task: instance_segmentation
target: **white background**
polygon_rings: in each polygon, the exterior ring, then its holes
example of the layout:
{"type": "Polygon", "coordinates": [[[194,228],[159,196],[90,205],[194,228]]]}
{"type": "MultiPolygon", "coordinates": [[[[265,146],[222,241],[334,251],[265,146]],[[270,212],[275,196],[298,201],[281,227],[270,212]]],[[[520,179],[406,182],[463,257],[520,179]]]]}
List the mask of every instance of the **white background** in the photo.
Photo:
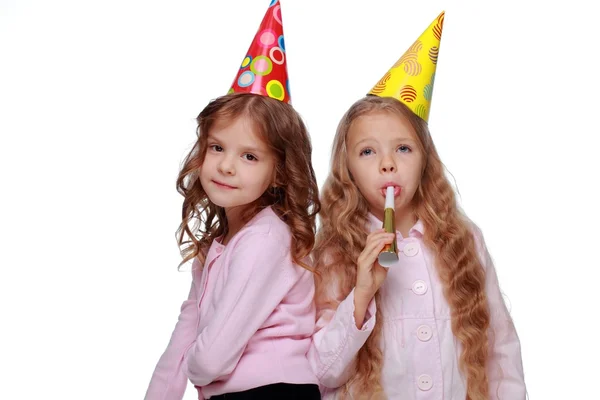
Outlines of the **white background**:
{"type": "MultiPolygon", "coordinates": [[[[0,0],[0,311],[0,399],[142,399],[152,372],[169,339],[190,282],[190,273],[176,271],[179,255],[175,240],[182,198],[174,191],[179,165],[195,138],[195,117],[210,99],[227,92],[270,0],[203,1],[143,0],[66,1],[0,0]]],[[[369,0],[353,3],[349,1],[283,0],[282,8],[293,103],[308,123],[314,142],[314,167],[321,185],[327,175],[331,142],[337,122],[350,104],[366,93],[444,8],[446,15],[429,126],[442,158],[456,180],[466,212],[483,229],[522,342],[526,382],[532,400],[592,398],[597,384],[599,350],[597,324],[599,259],[598,129],[597,18],[589,1],[562,1],[538,6],[522,1],[485,2],[369,0]]],[[[188,389],[185,399],[196,398],[188,389]]]]}

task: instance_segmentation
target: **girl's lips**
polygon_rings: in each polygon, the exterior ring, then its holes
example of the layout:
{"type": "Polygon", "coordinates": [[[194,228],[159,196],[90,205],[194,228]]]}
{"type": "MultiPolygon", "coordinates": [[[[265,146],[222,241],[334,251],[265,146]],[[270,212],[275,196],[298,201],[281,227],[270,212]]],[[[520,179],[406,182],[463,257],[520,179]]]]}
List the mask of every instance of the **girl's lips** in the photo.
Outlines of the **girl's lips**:
{"type": "MultiPolygon", "coordinates": [[[[388,185],[394,187],[394,197],[398,197],[401,192],[401,188],[398,186],[392,185],[388,185]]],[[[380,191],[383,197],[386,197],[386,194],[387,186],[380,189],[380,191]]]]}
{"type": "Polygon", "coordinates": [[[211,181],[219,187],[227,189],[236,189],[235,187],[222,183],[218,181],[213,180],[211,181]]]}

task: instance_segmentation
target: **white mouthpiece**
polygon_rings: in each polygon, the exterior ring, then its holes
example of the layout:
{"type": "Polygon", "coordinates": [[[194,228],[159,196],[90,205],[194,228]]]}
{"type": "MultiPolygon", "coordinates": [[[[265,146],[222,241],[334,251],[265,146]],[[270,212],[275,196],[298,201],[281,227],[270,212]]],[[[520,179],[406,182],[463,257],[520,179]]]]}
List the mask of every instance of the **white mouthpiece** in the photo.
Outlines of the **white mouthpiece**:
{"type": "Polygon", "coordinates": [[[386,195],[385,206],[386,210],[388,208],[394,209],[394,194],[395,188],[392,186],[388,186],[386,190],[386,195]]]}

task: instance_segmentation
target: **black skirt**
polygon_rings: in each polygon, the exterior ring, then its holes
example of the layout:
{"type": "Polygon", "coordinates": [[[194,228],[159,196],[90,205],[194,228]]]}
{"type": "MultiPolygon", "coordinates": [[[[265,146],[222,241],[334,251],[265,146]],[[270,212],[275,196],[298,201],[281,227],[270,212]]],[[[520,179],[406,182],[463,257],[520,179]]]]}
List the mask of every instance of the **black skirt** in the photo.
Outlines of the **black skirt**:
{"type": "Polygon", "coordinates": [[[321,398],[318,386],[314,384],[299,384],[277,383],[246,390],[247,391],[224,394],[210,397],[210,400],[283,400],[320,400],[321,398]]]}

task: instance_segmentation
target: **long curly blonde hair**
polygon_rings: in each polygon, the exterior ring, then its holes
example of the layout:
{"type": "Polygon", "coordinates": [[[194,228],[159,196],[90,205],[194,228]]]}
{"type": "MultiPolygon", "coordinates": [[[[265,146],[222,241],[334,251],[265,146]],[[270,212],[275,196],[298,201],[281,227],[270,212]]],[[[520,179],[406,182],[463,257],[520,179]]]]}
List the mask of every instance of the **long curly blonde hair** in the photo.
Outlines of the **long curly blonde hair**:
{"type": "MultiPolygon", "coordinates": [[[[470,223],[458,207],[453,189],[444,173],[444,167],[439,157],[429,132],[427,123],[396,99],[367,96],[354,103],[343,117],[338,127],[333,145],[331,171],[322,190],[321,226],[318,232],[314,251],[316,274],[316,300],[319,313],[334,309],[349,294],[356,282],[357,259],[364,247],[368,233],[368,205],[355,184],[348,168],[346,141],[349,128],[358,117],[374,112],[389,112],[408,120],[416,133],[424,158],[421,183],[413,199],[413,204],[416,215],[424,225],[424,242],[435,254],[437,271],[444,286],[444,295],[451,309],[453,333],[463,346],[458,365],[467,379],[467,400],[488,400],[488,379],[486,371],[488,356],[488,331],[490,317],[485,290],[485,274],[478,255],[470,223]]],[[[386,398],[381,383],[383,356],[380,345],[382,334],[382,310],[378,306],[375,327],[365,344],[361,349],[354,364],[355,373],[342,390],[343,398],[350,392],[356,399],[386,398]]],[[[374,299],[380,300],[378,292],[374,299]]]]}
{"type": "Polygon", "coordinates": [[[292,235],[291,254],[294,262],[312,271],[311,267],[302,261],[311,254],[315,240],[316,216],[320,209],[317,180],[311,163],[312,147],[307,129],[300,116],[291,105],[265,96],[246,93],[224,95],[210,102],[198,115],[197,141],[185,159],[177,180],[177,190],[184,198],[182,209],[182,220],[177,233],[177,239],[183,259],[180,265],[196,257],[202,266],[208,249],[214,239],[227,233],[228,226],[224,208],[211,202],[201,184],[199,174],[207,149],[207,135],[213,125],[222,119],[232,121],[241,116],[248,118],[276,158],[275,186],[269,189],[256,201],[246,207],[243,216],[244,223],[248,221],[262,209],[271,206],[276,214],[289,226],[292,235]]]}

